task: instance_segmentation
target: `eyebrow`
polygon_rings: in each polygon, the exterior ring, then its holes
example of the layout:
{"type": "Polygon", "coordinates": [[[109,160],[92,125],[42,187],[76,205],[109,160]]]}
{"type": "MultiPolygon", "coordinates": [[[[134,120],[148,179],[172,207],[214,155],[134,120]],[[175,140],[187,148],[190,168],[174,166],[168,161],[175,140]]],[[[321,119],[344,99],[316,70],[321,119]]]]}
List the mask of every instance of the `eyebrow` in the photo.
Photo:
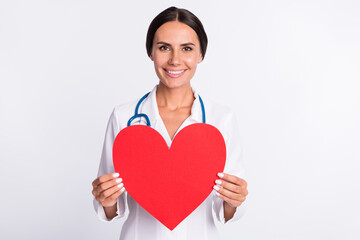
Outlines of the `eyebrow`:
{"type": "MultiPolygon", "coordinates": [[[[195,44],[190,42],[186,42],[188,43],[184,43],[179,46],[184,46],[191,45],[195,46],[195,44]]],[[[167,46],[171,46],[171,44],[165,42],[159,41],[161,42],[157,42],[157,44],[162,44],[167,46]]]]}

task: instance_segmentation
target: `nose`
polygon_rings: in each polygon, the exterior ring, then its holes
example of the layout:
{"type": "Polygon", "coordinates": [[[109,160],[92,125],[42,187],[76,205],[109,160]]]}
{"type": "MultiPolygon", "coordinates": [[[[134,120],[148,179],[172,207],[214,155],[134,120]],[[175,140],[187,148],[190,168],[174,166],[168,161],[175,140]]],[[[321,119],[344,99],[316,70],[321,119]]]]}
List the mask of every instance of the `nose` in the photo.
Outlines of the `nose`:
{"type": "Polygon", "coordinates": [[[169,64],[173,65],[177,65],[180,64],[181,59],[180,58],[180,54],[177,50],[173,50],[169,59],[169,64]]]}

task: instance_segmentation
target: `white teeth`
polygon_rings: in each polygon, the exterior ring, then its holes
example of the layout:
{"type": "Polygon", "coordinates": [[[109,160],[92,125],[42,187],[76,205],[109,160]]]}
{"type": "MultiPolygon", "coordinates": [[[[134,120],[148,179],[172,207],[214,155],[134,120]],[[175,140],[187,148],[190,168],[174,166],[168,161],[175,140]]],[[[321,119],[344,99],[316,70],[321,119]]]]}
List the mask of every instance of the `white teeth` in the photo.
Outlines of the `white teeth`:
{"type": "Polygon", "coordinates": [[[178,71],[173,71],[165,70],[171,74],[179,74],[185,71],[186,70],[178,71]]]}

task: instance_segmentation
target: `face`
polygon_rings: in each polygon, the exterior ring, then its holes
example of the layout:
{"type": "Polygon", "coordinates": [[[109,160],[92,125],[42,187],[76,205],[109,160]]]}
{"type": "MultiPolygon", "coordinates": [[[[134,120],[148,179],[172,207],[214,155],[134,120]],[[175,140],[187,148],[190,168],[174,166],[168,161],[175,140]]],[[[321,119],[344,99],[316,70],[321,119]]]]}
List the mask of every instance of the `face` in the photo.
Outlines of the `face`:
{"type": "Polygon", "coordinates": [[[176,88],[190,85],[190,81],[195,73],[197,65],[202,61],[202,57],[198,37],[196,33],[192,28],[185,24],[177,21],[172,21],[164,24],[156,31],[153,42],[152,52],[150,56],[151,59],[154,63],[156,73],[159,78],[161,84],[162,84],[169,88],[176,88]]]}

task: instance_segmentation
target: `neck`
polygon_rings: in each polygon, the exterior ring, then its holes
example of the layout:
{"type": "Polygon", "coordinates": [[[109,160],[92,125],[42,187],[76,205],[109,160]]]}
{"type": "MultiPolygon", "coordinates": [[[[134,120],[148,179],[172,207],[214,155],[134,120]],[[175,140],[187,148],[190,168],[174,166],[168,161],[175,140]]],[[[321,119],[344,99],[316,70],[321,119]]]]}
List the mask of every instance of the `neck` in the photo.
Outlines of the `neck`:
{"type": "Polygon", "coordinates": [[[175,110],[179,108],[186,107],[191,107],[195,98],[192,90],[190,84],[181,87],[175,88],[169,88],[160,82],[157,88],[156,96],[158,107],[164,107],[169,109],[170,110],[175,110]]]}

